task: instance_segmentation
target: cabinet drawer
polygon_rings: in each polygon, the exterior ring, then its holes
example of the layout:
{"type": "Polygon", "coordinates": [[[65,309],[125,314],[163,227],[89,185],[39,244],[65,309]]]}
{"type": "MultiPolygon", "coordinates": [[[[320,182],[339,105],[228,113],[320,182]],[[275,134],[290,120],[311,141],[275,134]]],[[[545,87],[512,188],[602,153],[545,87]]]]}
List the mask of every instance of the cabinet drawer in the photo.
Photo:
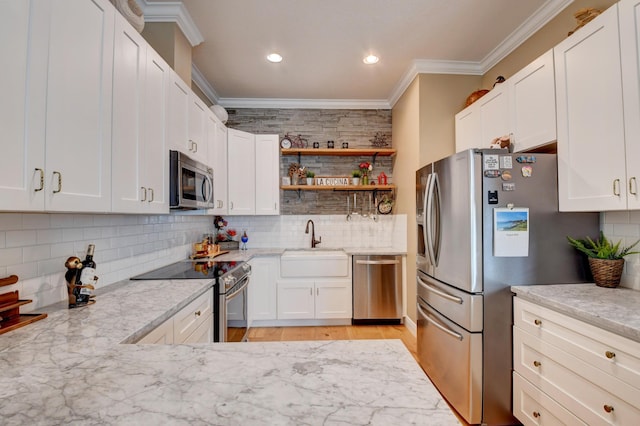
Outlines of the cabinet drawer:
{"type": "Polygon", "coordinates": [[[640,390],[640,343],[631,340],[586,323],[516,297],[514,301],[514,325],[537,337],[558,347],[570,354],[636,388],[640,390]]]}
{"type": "Polygon", "coordinates": [[[212,289],[208,291],[201,295],[180,311],[174,317],[174,343],[182,343],[195,331],[197,327],[205,321],[211,319],[213,299],[212,289]]]}
{"type": "Polygon", "coordinates": [[[571,412],[590,425],[608,424],[621,425],[639,424],[640,420],[640,409],[636,408],[640,399],[640,391],[612,376],[565,352],[559,348],[532,335],[514,326],[514,370],[571,412]]]}
{"type": "Polygon", "coordinates": [[[560,405],[539,389],[530,383],[516,372],[513,372],[513,415],[526,426],[533,425],[545,426],[552,425],[587,425],[570,412],[560,405]]]}

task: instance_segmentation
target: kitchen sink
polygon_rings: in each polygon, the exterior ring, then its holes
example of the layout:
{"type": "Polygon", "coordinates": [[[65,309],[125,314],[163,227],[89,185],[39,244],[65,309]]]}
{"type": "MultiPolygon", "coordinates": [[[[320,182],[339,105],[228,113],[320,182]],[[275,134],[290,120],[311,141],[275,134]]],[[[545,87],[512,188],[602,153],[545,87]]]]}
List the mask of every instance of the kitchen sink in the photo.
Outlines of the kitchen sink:
{"type": "Polygon", "coordinates": [[[287,249],[281,256],[280,264],[282,277],[346,277],[349,273],[349,260],[348,256],[343,250],[337,249],[315,248],[309,249],[287,249]]]}

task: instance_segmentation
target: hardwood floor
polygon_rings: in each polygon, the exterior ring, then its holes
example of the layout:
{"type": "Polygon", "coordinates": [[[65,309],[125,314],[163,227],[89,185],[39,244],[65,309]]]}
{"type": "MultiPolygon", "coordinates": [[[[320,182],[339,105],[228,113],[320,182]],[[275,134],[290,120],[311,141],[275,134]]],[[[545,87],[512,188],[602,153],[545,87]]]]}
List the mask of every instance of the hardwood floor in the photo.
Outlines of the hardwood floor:
{"type": "Polygon", "coordinates": [[[248,336],[249,341],[279,341],[314,340],[346,340],[369,339],[400,339],[417,361],[417,346],[416,337],[403,325],[352,325],[350,326],[316,326],[294,327],[266,327],[250,328],[248,336]]]}

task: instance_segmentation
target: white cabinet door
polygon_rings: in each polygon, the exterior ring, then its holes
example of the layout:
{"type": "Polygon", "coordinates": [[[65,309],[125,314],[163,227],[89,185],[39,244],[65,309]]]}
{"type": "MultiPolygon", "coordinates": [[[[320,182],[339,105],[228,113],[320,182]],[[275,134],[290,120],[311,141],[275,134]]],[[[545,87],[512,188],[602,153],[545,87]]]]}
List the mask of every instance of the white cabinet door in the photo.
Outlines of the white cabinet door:
{"type": "Polygon", "coordinates": [[[186,344],[203,343],[213,343],[213,315],[209,315],[209,317],[204,320],[182,343],[186,344]]]}
{"type": "Polygon", "coordinates": [[[508,84],[510,111],[510,126],[512,135],[513,152],[519,152],[552,142],[556,140],[556,105],[553,51],[550,50],[510,78],[504,84],[508,84]]]}
{"type": "Polygon", "coordinates": [[[477,102],[455,115],[455,138],[456,152],[460,152],[472,148],[477,148],[480,146],[481,126],[480,119],[480,115],[477,102]]]}
{"type": "Polygon", "coordinates": [[[278,319],[311,319],[315,318],[315,312],[314,283],[310,281],[281,280],[277,282],[277,303],[278,319]]]}
{"type": "Polygon", "coordinates": [[[162,324],[154,329],[140,340],[136,343],[145,344],[174,344],[174,338],[173,334],[174,330],[173,322],[173,318],[171,318],[162,324]]]}
{"type": "Polygon", "coordinates": [[[174,343],[184,343],[193,332],[204,322],[212,322],[211,319],[213,311],[213,292],[209,290],[197,298],[184,308],[174,315],[173,319],[174,333],[174,343]]]}
{"type": "Polygon", "coordinates": [[[324,280],[315,282],[315,319],[340,318],[352,318],[352,284],[350,279],[345,280],[324,280]]]}
{"type": "Polygon", "coordinates": [[[278,215],[280,211],[279,194],[279,144],[278,135],[255,135],[256,162],[255,166],[256,172],[255,209],[255,215],[278,215]]]}
{"type": "MultiPolygon", "coordinates": [[[[0,129],[2,129],[2,155],[0,155],[0,210],[42,210],[44,206],[44,175],[45,171],[44,146],[44,86],[46,82],[46,55],[31,47],[29,28],[35,25],[42,26],[29,12],[34,2],[30,0],[2,2],[0,6],[0,56],[3,60],[0,82],[0,129]],[[27,132],[28,126],[33,126],[32,131],[27,132]],[[26,94],[31,94],[28,103],[26,94]]],[[[46,53],[46,44],[41,50],[46,53]]],[[[47,38],[39,40],[41,45],[47,38]]]]}
{"type": "Polygon", "coordinates": [[[115,21],[113,72],[112,163],[112,210],[116,212],[135,213],[142,210],[143,191],[146,195],[146,190],[141,182],[143,177],[142,164],[142,157],[144,153],[143,114],[145,75],[147,44],[140,34],[122,17],[118,14],[115,21]]]}
{"type": "Polygon", "coordinates": [[[640,198],[638,184],[640,176],[640,124],[640,0],[623,0],[618,3],[619,11],[619,16],[623,87],[625,92],[624,101],[626,164],[627,208],[631,210],[640,210],[640,198]]]}
{"type": "Polygon", "coordinates": [[[147,188],[143,198],[144,212],[169,214],[169,149],[167,141],[168,125],[168,105],[171,71],[170,67],[152,48],[147,49],[143,116],[144,142],[144,148],[141,159],[143,176],[141,181],[142,187],[147,188]]]}
{"type": "Polygon", "coordinates": [[[249,289],[249,310],[248,314],[250,322],[254,320],[275,320],[277,317],[277,288],[276,284],[279,274],[279,258],[274,256],[269,257],[260,257],[252,259],[250,262],[252,268],[249,289]]]}
{"type": "Polygon", "coordinates": [[[71,211],[108,212],[111,205],[111,108],[113,44],[115,10],[107,0],[51,1],[50,27],[48,34],[40,34],[41,28],[33,31],[49,40],[48,59],[46,109],[46,144],[45,209],[52,211],[71,211]]]}
{"type": "Polygon", "coordinates": [[[627,188],[625,184],[625,157],[623,105],[617,10],[615,4],[554,48],[557,113],[559,207],[561,211],[598,211],[626,209],[627,188]]]}
{"type": "Polygon", "coordinates": [[[209,214],[223,215],[228,213],[228,191],[227,186],[228,182],[227,171],[227,148],[228,144],[227,137],[227,129],[225,125],[219,121],[211,111],[207,118],[207,131],[210,153],[209,158],[209,164],[213,166],[214,181],[213,185],[214,189],[214,208],[209,210],[209,214]]]}
{"type": "Polygon", "coordinates": [[[255,205],[256,177],[255,138],[253,134],[233,129],[228,129],[228,169],[229,215],[252,215],[256,214],[255,205]]]}
{"type": "Polygon", "coordinates": [[[479,105],[481,127],[479,145],[475,148],[490,148],[492,141],[496,138],[510,134],[509,118],[508,87],[506,83],[496,84],[491,91],[475,102],[479,105]]]}
{"type": "Polygon", "coordinates": [[[186,85],[175,71],[171,71],[171,80],[169,92],[169,102],[168,109],[169,113],[168,120],[168,127],[169,145],[171,149],[182,152],[189,156],[191,155],[189,139],[189,122],[190,88],[186,85]]]}
{"type": "Polygon", "coordinates": [[[195,160],[209,166],[208,149],[208,141],[206,137],[206,117],[208,109],[202,100],[200,100],[196,94],[189,90],[188,132],[189,136],[188,155],[195,160]]]}

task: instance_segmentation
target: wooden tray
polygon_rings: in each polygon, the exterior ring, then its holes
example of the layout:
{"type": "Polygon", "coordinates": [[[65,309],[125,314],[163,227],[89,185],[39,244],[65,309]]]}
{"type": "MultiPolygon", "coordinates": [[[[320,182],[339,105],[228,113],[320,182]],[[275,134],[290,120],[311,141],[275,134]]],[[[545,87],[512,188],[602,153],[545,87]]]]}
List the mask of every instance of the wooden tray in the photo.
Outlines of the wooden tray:
{"type": "Polygon", "coordinates": [[[197,255],[191,255],[190,258],[194,260],[201,260],[212,259],[216,257],[230,252],[228,250],[226,251],[222,250],[224,251],[220,251],[212,255],[205,255],[201,256],[197,255]]]}
{"type": "MultiPolygon", "coordinates": [[[[0,334],[16,329],[47,317],[47,314],[39,314],[35,313],[29,314],[20,314],[20,306],[25,305],[32,302],[32,300],[23,300],[19,299],[19,293],[17,290],[0,294],[0,334]]],[[[8,277],[0,279],[0,287],[3,286],[14,284],[19,280],[18,276],[12,275],[8,277]]]]}
{"type": "Polygon", "coordinates": [[[0,321],[0,335],[10,331],[24,326],[47,317],[47,313],[37,314],[22,314],[7,321],[0,321]]]}

